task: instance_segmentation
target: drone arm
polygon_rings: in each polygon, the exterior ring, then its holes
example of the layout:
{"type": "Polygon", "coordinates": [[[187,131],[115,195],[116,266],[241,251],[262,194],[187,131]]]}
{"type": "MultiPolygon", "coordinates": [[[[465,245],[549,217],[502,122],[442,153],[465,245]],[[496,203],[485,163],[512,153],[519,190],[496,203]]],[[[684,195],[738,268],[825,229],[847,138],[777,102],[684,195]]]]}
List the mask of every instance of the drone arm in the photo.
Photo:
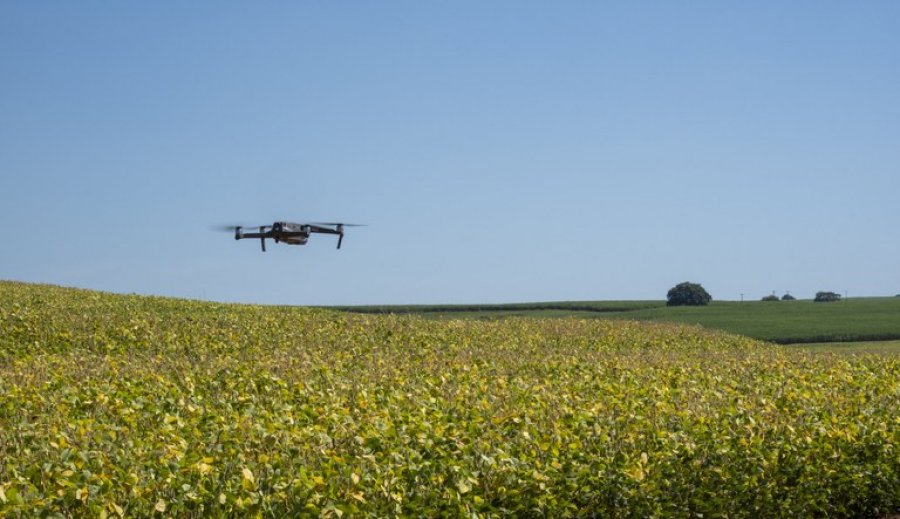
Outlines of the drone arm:
{"type": "Polygon", "coordinates": [[[309,231],[312,233],[317,233],[338,235],[337,249],[340,249],[342,242],[344,234],[344,224],[338,224],[330,224],[336,226],[336,228],[328,227],[312,224],[309,225],[309,231]]]}
{"type": "Polygon", "coordinates": [[[270,238],[269,233],[247,232],[243,232],[239,235],[236,235],[235,239],[258,238],[270,238]]]}
{"type": "Polygon", "coordinates": [[[327,227],[324,227],[316,225],[309,225],[309,231],[314,233],[333,234],[339,235],[343,233],[342,228],[335,229],[327,227]]]}
{"type": "Polygon", "coordinates": [[[249,233],[242,233],[235,236],[235,239],[259,238],[261,243],[261,249],[264,253],[266,250],[265,243],[265,239],[273,237],[269,233],[263,232],[253,232],[249,233]]]}
{"type": "Polygon", "coordinates": [[[264,253],[266,251],[265,242],[265,238],[273,238],[271,231],[266,231],[265,226],[260,227],[258,232],[242,232],[240,228],[237,228],[235,235],[236,240],[248,238],[259,238],[261,243],[261,249],[264,253]]]}

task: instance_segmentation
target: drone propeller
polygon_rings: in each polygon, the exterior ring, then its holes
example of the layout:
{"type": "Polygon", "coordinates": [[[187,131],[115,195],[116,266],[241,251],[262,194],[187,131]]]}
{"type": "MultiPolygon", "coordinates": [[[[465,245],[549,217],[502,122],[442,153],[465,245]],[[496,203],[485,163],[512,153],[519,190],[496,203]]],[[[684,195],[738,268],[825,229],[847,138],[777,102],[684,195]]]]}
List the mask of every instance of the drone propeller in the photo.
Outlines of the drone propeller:
{"type": "Polygon", "coordinates": [[[238,229],[265,229],[273,227],[270,223],[269,225],[255,226],[257,225],[217,225],[211,226],[212,230],[224,232],[233,232],[238,229]]]}
{"type": "Polygon", "coordinates": [[[340,223],[341,222],[310,222],[314,225],[338,226],[341,227],[358,227],[367,226],[364,224],[340,223]]]}
{"type": "Polygon", "coordinates": [[[244,226],[238,225],[217,225],[215,226],[211,226],[212,230],[223,232],[233,232],[235,240],[241,239],[242,235],[242,230],[244,226]]]}
{"type": "Polygon", "coordinates": [[[237,229],[242,228],[246,226],[240,225],[213,225],[215,226],[210,226],[211,230],[223,232],[233,232],[237,229]]]}
{"type": "Polygon", "coordinates": [[[319,225],[324,226],[335,227],[334,231],[335,230],[339,236],[337,244],[337,249],[340,249],[344,236],[344,231],[343,233],[345,227],[361,227],[366,225],[364,224],[359,224],[336,222],[312,222],[311,225],[319,225]]]}

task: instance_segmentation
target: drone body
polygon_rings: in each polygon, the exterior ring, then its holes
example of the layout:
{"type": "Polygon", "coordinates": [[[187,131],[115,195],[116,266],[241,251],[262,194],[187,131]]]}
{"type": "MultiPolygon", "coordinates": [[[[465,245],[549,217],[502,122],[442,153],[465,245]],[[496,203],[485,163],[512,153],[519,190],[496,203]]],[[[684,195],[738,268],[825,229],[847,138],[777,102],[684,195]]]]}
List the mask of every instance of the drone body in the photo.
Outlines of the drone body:
{"type": "Polygon", "coordinates": [[[262,252],[266,252],[265,239],[271,239],[278,243],[284,243],[294,245],[305,245],[313,233],[331,234],[338,235],[337,249],[340,249],[344,234],[344,227],[359,226],[355,224],[335,223],[299,223],[280,221],[272,224],[255,227],[256,231],[245,232],[242,226],[227,227],[228,230],[234,229],[234,239],[260,238],[262,252]]]}

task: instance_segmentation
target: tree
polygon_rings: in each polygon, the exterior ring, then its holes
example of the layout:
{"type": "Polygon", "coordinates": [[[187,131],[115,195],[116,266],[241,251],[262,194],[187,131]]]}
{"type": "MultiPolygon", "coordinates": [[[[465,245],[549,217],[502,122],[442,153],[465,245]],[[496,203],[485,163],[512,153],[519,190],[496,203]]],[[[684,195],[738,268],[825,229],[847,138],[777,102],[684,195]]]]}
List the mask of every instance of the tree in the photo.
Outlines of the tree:
{"type": "Polygon", "coordinates": [[[776,295],[772,294],[765,296],[760,300],[765,301],[779,301],[779,299],[776,295]]]}
{"type": "Polygon", "coordinates": [[[841,300],[841,295],[837,293],[828,291],[821,291],[817,292],[814,300],[816,302],[835,302],[841,300]]]}
{"type": "Polygon", "coordinates": [[[670,289],[667,294],[667,306],[684,306],[682,305],[692,306],[707,305],[712,299],[709,293],[699,284],[687,282],[683,282],[670,289]]]}
{"type": "Polygon", "coordinates": [[[796,300],[796,298],[790,294],[788,293],[781,297],[782,301],[792,301],[796,300]]]}

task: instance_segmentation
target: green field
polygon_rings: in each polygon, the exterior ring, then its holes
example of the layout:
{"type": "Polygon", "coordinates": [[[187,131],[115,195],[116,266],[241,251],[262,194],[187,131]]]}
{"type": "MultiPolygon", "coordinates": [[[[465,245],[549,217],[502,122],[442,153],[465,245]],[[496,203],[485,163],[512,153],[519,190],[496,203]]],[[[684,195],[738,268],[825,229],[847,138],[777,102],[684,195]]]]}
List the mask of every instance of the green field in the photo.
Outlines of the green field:
{"type": "Polygon", "coordinates": [[[514,316],[543,317],[573,317],[673,322],[699,325],[782,344],[803,343],[900,340],[900,298],[894,297],[854,298],[834,303],[815,303],[810,300],[801,300],[789,302],[714,302],[706,307],[666,307],[664,301],[608,301],[540,303],[505,305],[442,305],[355,307],[339,307],[347,312],[410,313],[443,318],[493,319],[514,316]]]}
{"type": "Polygon", "coordinates": [[[880,354],[900,354],[900,341],[863,341],[861,342],[841,342],[819,343],[807,343],[800,346],[811,351],[816,351],[837,353],[844,354],[863,353],[880,354]]]}
{"type": "Polygon", "coordinates": [[[0,282],[0,517],[221,517],[244,516],[283,517],[521,517],[885,517],[900,511],[900,358],[893,355],[807,351],[684,324],[586,319],[439,320],[405,315],[365,315],[317,309],[221,304],[0,282]]]}

